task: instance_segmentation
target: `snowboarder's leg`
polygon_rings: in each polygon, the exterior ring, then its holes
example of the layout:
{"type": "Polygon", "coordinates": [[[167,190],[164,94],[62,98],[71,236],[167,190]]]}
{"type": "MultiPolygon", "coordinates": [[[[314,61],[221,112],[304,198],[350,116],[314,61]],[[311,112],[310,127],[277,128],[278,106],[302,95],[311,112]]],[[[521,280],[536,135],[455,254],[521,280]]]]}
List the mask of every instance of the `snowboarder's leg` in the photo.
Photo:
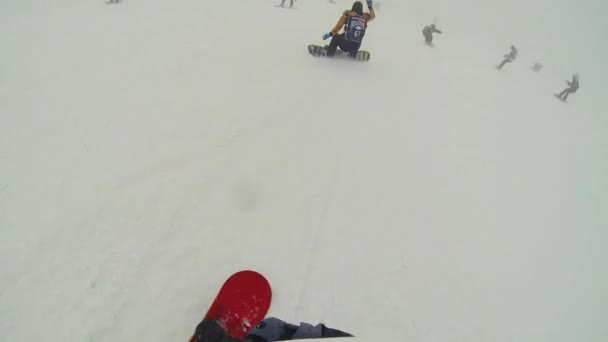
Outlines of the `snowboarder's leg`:
{"type": "Polygon", "coordinates": [[[505,64],[509,62],[509,59],[505,59],[497,66],[497,70],[498,68],[499,70],[503,68],[505,64]]]}
{"type": "Polygon", "coordinates": [[[432,41],[433,39],[432,35],[425,34],[424,36],[425,38],[425,43],[430,46],[432,45],[432,41]]]}
{"type": "Polygon", "coordinates": [[[571,89],[566,89],[562,92],[564,92],[563,99],[563,100],[567,100],[568,96],[572,93],[570,90],[571,89]]]}
{"type": "Polygon", "coordinates": [[[290,8],[293,8],[294,2],[294,0],[290,0],[290,8]]]}
{"type": "Polygon", "coordinates": [[[564,96],[568,91],[568,89],[564,89],[563,91],[558,94],[559,99],[560,98],[563,98],[564,96]]]}
{"type": "Polygon", "coordinates": [[[327,57],[331,57],[335,56],[338,46],[342,44],[344,34],[340,34],[338,35],[334,35],[331,40],[329,45],[327,48],[327,57]]]}
{"type": "Polygon", "coordinates": [[[353,42],[347,41],[343,39],[339,44],[339,48],[343,51],[347,53],[351,58],[356,58],[359,49],[361,45],[360,43],[353,42]]]}
{"type": "Polygon", "coordinates": [[[284,5],[286,0],[282,0],[280,5],[279,6],[283,7],[284,5]]]}

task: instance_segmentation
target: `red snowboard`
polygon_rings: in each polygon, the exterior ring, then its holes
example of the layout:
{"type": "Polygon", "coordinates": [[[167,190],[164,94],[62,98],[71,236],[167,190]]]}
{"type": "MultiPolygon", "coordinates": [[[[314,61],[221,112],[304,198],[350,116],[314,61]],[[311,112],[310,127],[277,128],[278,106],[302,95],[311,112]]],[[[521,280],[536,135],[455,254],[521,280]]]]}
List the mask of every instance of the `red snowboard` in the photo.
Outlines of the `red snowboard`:
{"type": "MultiPolygon", "coordinates": [[[[225,330],[230,335],[235,338],[242,339],[247,336],[250,330],[262,320],[263,320],[267,313],[271,303],[272,293],[270,285],[266,278],[262,275],[254,271],[248,270],[244,270],[234,274],[227,279],[221,288],[218,294],[205,315],[204,319],[217,321],[225,330]]],[[[190,341],[194,341],[193,336],[190,341]]]]}

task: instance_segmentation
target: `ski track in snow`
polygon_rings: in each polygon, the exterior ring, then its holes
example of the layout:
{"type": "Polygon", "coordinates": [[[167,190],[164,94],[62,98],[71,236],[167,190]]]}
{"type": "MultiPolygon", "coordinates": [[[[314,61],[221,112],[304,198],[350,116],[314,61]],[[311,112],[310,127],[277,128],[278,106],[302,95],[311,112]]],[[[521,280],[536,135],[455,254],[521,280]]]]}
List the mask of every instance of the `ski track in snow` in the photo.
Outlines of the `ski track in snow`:
{"type": "Polygon", "coordinates": [[[340,159],[336,157],[334,166],[331,173],[330,179],[331,179],[327,189],[325,198],[318,221],[312,233],[312,245],[306,262],[304,274],[300,292],[297,303],[296,302],[295,313],[296,317],[300,315],[301,306],[304,305],[305,296],[309,281],[314,267],[319,246],[325,224],[326,217],[332,202],[334,189],[339,179],[338,171],[340,167],[340,159]]]}
{"type": "Polygon", "coordinates": [[[421,2],[382,0],[377,19],[369,25],[363,47],[373,55],[368,63],[347,63],[309,56],[305,46],[320,40],[352,1],[298,1],[295,11],[274,8],[278,0],[237,0],[212,3],[196,0],[122,1],[110,7],[101,1],[29,0],[0,3],[0,341],[186,341],[227,275],[241,269],[256,269],[270,279],[274,298],[269,314],[293,322],[318,322],[376,340],[602,342],[608,340],[607,312],[608,170],[608,107],[603,95],[608,51],[605,41],[607,3],[589,0],[566,3],[550,1],[438,0],[421,2]],[[564,104],[554,98],[575,71],[581,74],[581,89],[564,104]],[[421,29],[434,21],[442,31],[431,50],[422,43],[421,29]],[[499,72],[493,68],[513,43],[520,49],[518,59],[499,72]],[[544,65],[538,74],[529,69],[536,61],[544,65]]]}

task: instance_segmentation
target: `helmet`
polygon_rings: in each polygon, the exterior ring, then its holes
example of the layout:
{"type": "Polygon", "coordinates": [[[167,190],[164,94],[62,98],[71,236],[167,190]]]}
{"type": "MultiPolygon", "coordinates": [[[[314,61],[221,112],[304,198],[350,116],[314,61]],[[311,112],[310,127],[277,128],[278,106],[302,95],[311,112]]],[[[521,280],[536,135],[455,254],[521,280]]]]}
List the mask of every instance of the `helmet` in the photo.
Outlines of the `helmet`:
{"type": "Polygon", "coordinates": [[[363,15],[363,5],[361,1],[357,1],[353,3],[352,7],[352,11],[353,11],[360,15],[363,15]]]}

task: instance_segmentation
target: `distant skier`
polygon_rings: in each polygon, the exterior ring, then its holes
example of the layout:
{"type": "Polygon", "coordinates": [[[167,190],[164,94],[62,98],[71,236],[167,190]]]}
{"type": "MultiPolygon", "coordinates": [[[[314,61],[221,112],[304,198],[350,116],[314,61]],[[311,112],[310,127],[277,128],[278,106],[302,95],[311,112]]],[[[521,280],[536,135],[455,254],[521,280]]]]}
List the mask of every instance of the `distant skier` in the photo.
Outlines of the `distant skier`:
{"type": "Polygon", "coordinates": [[[328,57],[334,57],[338,46],[343,51],[348,53],[351,58],[356,58],[365,34],[368,22],[373,20],[376,16],[373,7],[373,0],[366,0],[369,13],[363,11],[363,5],[361,1],[354,2],[351,10],[344,11],[338,22],[330,32],[323,35],[323,40],[333,37],[327,49],[326,53],[328,57]],[[337,34],[343,27],[344,33],[337,34]]]}
{"type": "Polygon", "coordinates": [[[277,341],[319,338],[353,337],[353,335],[336,329],[330,328],[322,324],[313,325],[306,323],[300,323],[300,325],[294,325],[272,317],[265,319],[252,328],[246,337],[242,340],[229,336],[218,322],[210,320],[203,320],[196,328],[196,330],[190,342],[273,342],[277,341]]]}
{"type": "MultiPolygon", "coordinates": [[[[296,0],[290,0],[290,4],[289,7],[292,8],[293,8],[294,2],[296,0]]],[[[278,6],[283,7],[285,6],[285,1],[287,0],[282,0],[280,5],[278,6]]]]}
{"type": "Polygon", "coordinates": [[[540,72],[543,66],[541,65],[543,64],[536,62],[538,63],[536,63],[531,67],[531,71],[532,70],[536,72],[540,72]]]}
{"type": "Polygon", "coordinates": [[[432,47],[433,45],[432,40],[433,42],[433,33],[437,33],[442,34],[442,31],[437,29],[435,26],[435,24],[431,24],[431,25],[424,27],[422,31],[423,35],[425,39],[425,42],[427,45],[432,47]]]}
{"type": "Polygon", "coordinates": [[[499,70],[503,68],[505,64],[513,62],[516,59],[518,52],[515,46],[513,45],[512,44],[510,53],[506,55],[504,55],[504,59],[497,67],[498,71],[499,70]]]}
{"type": "Polygon", "coordinates": [[[579,76],[578,74],[574,74],[571,83],[570,81],[566,81],[567,85],[569,86],[560,93],[554,95],[563,101],[566,101],[569,95],[578,91],[579,87],[579,76]]]}

